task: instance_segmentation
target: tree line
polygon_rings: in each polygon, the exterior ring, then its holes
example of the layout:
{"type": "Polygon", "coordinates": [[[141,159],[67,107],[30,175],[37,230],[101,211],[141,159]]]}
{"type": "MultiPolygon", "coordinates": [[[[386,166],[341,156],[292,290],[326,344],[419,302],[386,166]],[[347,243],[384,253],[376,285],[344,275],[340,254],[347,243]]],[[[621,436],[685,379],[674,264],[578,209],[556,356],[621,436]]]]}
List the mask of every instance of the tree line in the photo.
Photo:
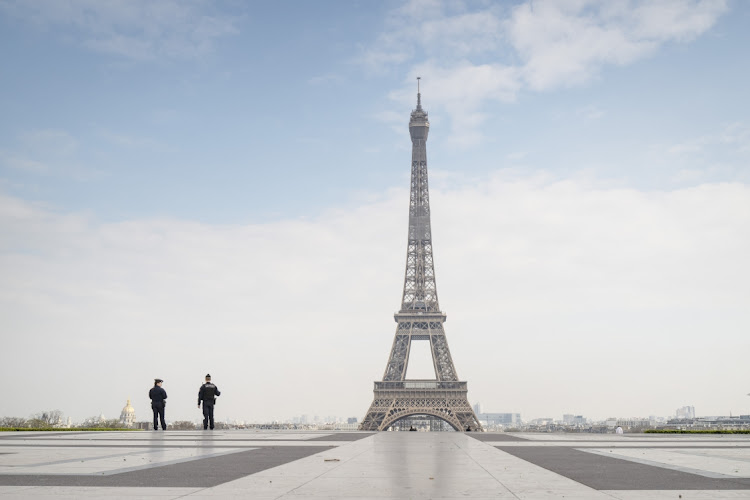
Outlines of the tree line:
{"type": "MultiPolygon", "coordinates": [[[[18,417],[0,417],[0,428],[37,429],[62,428],[67,427],[66,423],[63,419],[63,413],[59,410],[47,410],[32,415],[28,418],[18,417]]],[[[103,420],[96,416],[85,419],[82,423],[71,426],[74,428],[127,428],[127,426],[119,421],[119,419],[107,419],[103,420]]]]}
{"type": "MultiPolygon", "coordinates": [[[[63,429],[68,428],[63,413],[59,410],[48,410],[34,414],[28,418],[18,417],[0,417],[0,429],[63,429]]],[[[118,419],[102,419],[97,416],[92,416],[79,423],[71,425],[72,429],[128,429],[130,428],[118,419]]],[[[191,421],[177,421],[169,424],[169,428],[173,430],[194,430],[202,427],[191,421]]],[[[216,426],[219,429],[230,428],[225,424],[217,421],[216,426]]]]}

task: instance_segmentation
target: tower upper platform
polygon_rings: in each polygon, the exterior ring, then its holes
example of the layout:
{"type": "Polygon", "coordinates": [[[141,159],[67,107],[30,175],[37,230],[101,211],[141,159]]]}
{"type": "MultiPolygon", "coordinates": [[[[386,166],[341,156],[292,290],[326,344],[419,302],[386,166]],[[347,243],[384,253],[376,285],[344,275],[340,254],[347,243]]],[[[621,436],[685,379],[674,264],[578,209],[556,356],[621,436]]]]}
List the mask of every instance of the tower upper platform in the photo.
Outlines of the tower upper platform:
{"type": "Polygon", "coordinates": [[[429,129],[428,113],[422,108],[421,101],[421,94],[419,91],[419,83],[418,83],[417,106],[411,113],[409,127],[411,138],[413,142],[418,140],[425,141],[427,140],[429,129]]]}

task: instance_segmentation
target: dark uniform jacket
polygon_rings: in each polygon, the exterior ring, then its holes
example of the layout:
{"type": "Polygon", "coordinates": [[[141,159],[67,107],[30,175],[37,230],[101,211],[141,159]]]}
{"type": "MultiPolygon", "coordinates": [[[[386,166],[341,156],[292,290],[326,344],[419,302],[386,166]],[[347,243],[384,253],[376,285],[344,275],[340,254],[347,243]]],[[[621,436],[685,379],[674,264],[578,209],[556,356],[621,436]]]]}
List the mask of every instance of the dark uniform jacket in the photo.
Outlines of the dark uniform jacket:
{"type": "Polygon", "coordinates": [[[149,393],[149,397],[152,402],[152,406],[156,405],[160,405],[164,406],[167,398],[167,394],[165,390],[161,387],[156,385],[150,389],[149,393]]]}
{"type": "Polygon", "coordinates": [[[203,384],[199,390],[198,398],[198,402],[199,406],[202,402],[209,404],[215,404],[215,396],[220,396],[220,392],[217,387],[217,386],[209,382],[203,384]]]}

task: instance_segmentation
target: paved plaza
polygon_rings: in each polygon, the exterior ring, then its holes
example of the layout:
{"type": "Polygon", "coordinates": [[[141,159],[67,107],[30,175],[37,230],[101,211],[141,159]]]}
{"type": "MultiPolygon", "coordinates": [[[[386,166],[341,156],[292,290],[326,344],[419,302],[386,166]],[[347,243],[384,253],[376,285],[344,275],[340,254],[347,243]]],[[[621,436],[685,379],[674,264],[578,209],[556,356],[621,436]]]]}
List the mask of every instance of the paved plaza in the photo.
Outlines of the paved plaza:
{"type": "Polygon", "coordinates": [[[750,499],[750,436],[535,434],[385,432],[203,431],[151,432],[78,432],[0,433],[0,498],[54,497],[59,498],[214,498],[235,497],[265,499],[378,498],[418,499],[437,498],[511,499],[558,498],[585,499],[750,499]]]}

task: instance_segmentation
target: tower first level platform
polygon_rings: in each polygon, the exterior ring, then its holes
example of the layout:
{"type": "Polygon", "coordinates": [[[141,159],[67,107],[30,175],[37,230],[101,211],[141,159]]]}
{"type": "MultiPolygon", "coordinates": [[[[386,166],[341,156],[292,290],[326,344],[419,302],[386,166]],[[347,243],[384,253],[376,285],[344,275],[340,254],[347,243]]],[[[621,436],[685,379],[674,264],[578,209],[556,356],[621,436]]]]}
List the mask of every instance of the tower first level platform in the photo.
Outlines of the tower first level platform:
{"type": "Polygon", "coordinates": [[[375,382],[374,399],[360,427],[361,430],[386,430],[399,420],[414,415],[427,415],[437,417],[451,425],[456,431],[475,430],[482,430],[468,401],[467,392],[467,383],[455,381],[447,382],[431,380],[405,380],[392,382],[375,382]]]}

